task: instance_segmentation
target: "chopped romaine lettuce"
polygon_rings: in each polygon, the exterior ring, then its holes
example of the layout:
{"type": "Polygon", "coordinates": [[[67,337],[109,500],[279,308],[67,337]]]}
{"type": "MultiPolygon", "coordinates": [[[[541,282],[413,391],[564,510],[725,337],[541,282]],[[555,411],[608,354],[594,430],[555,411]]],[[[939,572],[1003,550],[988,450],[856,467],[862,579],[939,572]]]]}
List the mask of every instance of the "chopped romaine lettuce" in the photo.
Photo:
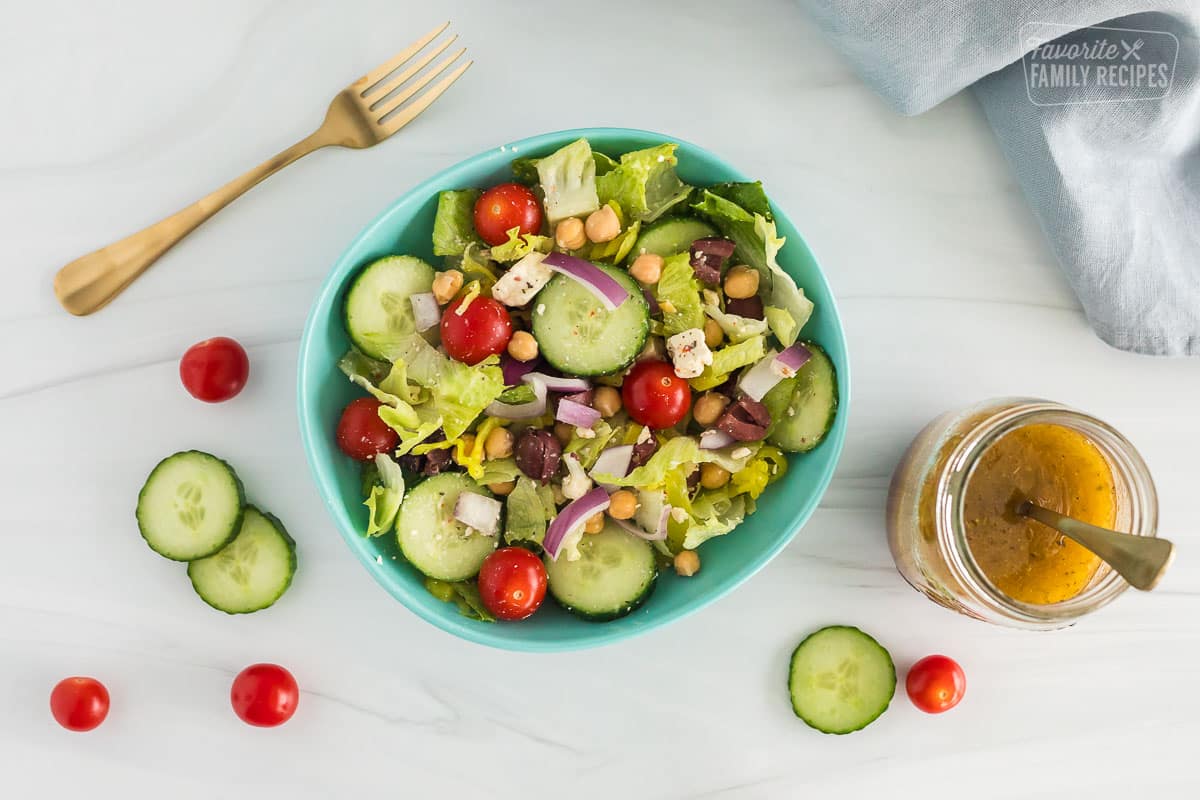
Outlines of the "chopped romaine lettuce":
{"type": "Polygon", "coordinates": [[[728,486],[721,489],[700,491],[692,502],[688,521],[681,544],[684,549],[695,549],[711,538],[728,533],[744,520],[745,516],[753,510],[753,501],[743,494],[731,496],[728,486]]]}
{"type": "Polygon", "coordinates": [[[506,231],[508,241],[490,249],[490,255],[493,260],[504,262],[514,262],[534,251],[548,253],[552,249],[554,242],[552,238],[533,234],[522,234],[517,226],[506,231]]]}
{"type": "Polygon", "coordinates": [[[473,581],[453,582],[442,581],[432,578],[425,578],[425,587],[430,594],[444,602],[454,602],[458,608],[460,614],[468,618],[486,622],[495,622],[494,618],[483,603],[477,585],[473,581]]]}
{"type": "MultiPolygon", "coordinates": [[[[732,472],[740,471],[756,451],[760,443],[742,443],[717,450],[701,450],[697,438],[690,436],[678,436],[663,443],[647,462],[623,477],[607,474],[598,474],[592,477],[600,483],[649,489],[668,486],[668,477],[686,472],[679,468],[686,464],[713,462],[732,472]],[[735,457],[733,453],[745,450],[735,457]]],[[[667,497],[674,505],[678,498],[667,497]]]]}
{"type": "Polygon", "coordinates": [[[390,456],[381,453],[376,455],[374,460],[378,473],[379,482],[373,487],[364,504],[369,509],[369,520],[366,535],[370,537],[387,533],[392,529],[405,493],[405,484],[401,468],[390,456]]]}
{"type": "Polygon", "coordinates": [[[724,333],[732,342],[737,343],[766,333],[768,329],[768,324],[766,320],[758,320],[724,312],[718,306],[706,304],[703,308],[706,314],[718,323],[724,333]]]}
{"type": "Polygon", "coordinates": [[[391,406],[383,405],[378,410],[379,417],[398,434],[400,441],[396,451],[397,456],[405,455],[435,432],[442,427],[441,417],[422,419],[415,413],[411,416],[391,406]]]}
{"type": "MultiPolygon", "coordinates": [[[[539,180],[537,165],[540,159],[525,157],[514,159],[511,163],[515,181],[530,186],[535,186],[539,180]]],[[[597,177],[610,171],[616,167],[618,162],[601,152],[592,151],[592,155],[595,166],[595,173],[597,177]]]]}
{"type": "Polygon", "coordinates": [[[655,288],[657,300],[662,311],[663,323],[663,334],[668,337],[692,328],[704,328],[704,314],[700,296],[700,285],[690,264],[690,257],[688,253],[681,253],[667,258],[664,263],[659,281],[655,288]]]}
{"type": "Polygon", "coordinates": [[[635,243],[641,227],[641,221],[635,220],[627,226],[626,216],[618,203],[610,200],[605,204],[613,209],[623,230],[618,236],[608,242],[594,243],[588,246],[583,254],[586,259],[592,261],[605,261],[615,264],[620,263],[630,251],[635,243]]]}
{"type": "Polygon", "coordinates": [[[655,220],[675,205],[687,199],[691,192],[691,187],[683,183],[676,174],[676,143],[667,143],[658,146],[623,154],[617,166],[595,180],[600,202],[616,201],[634,219],[647,222],[655,220]]]}
{"type": "Polygon", "coordinates": [[[708,191],[718,196],[731,201],[752,214],[760,214],[768,221],[774,220],[769,201],[760,181],[752,182],[732,182],[722,183],[707,187],[708,191]]]}
{"type": "Polygon", "coordinates": [[[595,163],[596,175],[598,177],[611,171],[617,167],[619,162],[615,160],[603,153],[593,151],[593,158],[595,163]]]}
{"type": "Polygon", "coordinates": [[[537,160],[535,166],[543,193],[547,219],[551,226],[565,218],[585,215],[597,210],[601,204],[597,195],[596,166],[590,145],[586,139],[579,139],[548,156],[537,160]]]}
{"type": "Polygon", "coordinates": [[[489,459],[483,462],[482,475],[477,480],[482,485],[507,482],[516,480],[521,475],[514,458],[489,459]]]}
{"type": "Polygon", "coordinates": [[[499,277],[499,266],[483,255],[483,247],[481,243],[471,242],[466,248],[459,259],[448,258],[449,268],[459,269],[463,274],[465,282],[479,282],[482,292],[489,293],[499,277]]]}
{"type": "Polygon", "coordinates": [[[477,189],[443,191],[439,194],[437,210],[432,231],[433,251],[436,256],[461,256],[469,244],[480,241],[475,230],[473,220],[474,207],[482,192],[477,189]]]}
{"type": "Polygon", "coordinates": [[[564,449],[564,453],[574,453],[585,470],[591,468],[600,454],[619,431],[604,420],[600,420],[589,430],[593,435],[589,437],[580,436],[578,430],[573,433],[571,439],[564,449]]]}
{"type": "Polygon", "coordinates": [[[542,544],[548,523],[557,513],[553,500],[553,493],[548,485],[540,485],[523,475],[518,477],[514,488],[506,499],[505,540],[510,544],[519,541],[530,541],[542,544]]]}
{"type": "Polygon", "coordinates": [[[765,351],[765,335],[759,335],[740,342],[727,345],[712,352],[712,363],[706,366],[700,376],[689,380],[693,388],[702,391],[714,388],[725,382],[734,370],[755,363],[764,357],[765,351]]]}

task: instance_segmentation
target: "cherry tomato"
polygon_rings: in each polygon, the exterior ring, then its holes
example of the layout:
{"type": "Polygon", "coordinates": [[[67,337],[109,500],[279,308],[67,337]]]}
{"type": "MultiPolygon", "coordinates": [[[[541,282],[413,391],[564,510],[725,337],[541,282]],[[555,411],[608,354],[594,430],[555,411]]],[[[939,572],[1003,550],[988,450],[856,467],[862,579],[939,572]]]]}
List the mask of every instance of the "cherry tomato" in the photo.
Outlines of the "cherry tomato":
{"type": "Polygon", "coordinates": [[[50,699],[50,707],[55,720],[66,729],[79,732],[89,731],[100,725],[106,717],[109,709],[110,701],[109,693],[103,684],[91,677],[68,677],[59,682],[53,689],[50,699]]]}
{"type": "Polygon", "coordinates": [[[216,337],[196,343],[187,350],[181,359],[179,367],[180,378],[186,390],[194,397],[205,402],[214,403],[226,401],[239,394],[245,385],[249,374],[249,362],[246,352],[238,342],[228,337],[216,337]]]}
{"type": "Polygon", "coordinates": [[[633,420],[654,429],[662,429],[674,426],[684,417],[691,405],[691,388],[686,380],[678,377],[670,364],[660,361],[648,360],[636,364],[626,376],[622,388],[623,402],[633,420]]]}
{"type": "Polygon", "coordinates": [[[519,234],[536,234],[542,227],[542,209],[537,197],[529,188],[517,183],[504,183],[484,191],[474,206],[474,225],[481,238],[489,245],[499,245],[508,241],[507,231],[515,227],[520,229],[519,234]]]}
{"type": "Polygon", "coordinates": [[[338,423],[336,434],[337,445],[344,453],[352,458],[363,461],[372,459],[376,454],[394,450],[399,442],[398,434],[379,418],[378,411],[382,404],[373,398],[367,397],[359,397],[347,404],[338,423]]]}
{"type": "Polygon", "coordinates": [[[505,547],[491,553],[483,563],[478,576],[478,585],[483,604],[496,618],[504,620],[519,620],[527,618],[539,608],[545,597],[547,585],[547,574],[542,560],[530,551],[519,547],[505,547]]]}
{"type": "Polygon", "coordinates": [[[475,298],[461,314],[457,313],[462,301],[461,297],[449,304],[443,314],[440,327],[443,347],[451,357],[466,364],[474,365],[490,355],[503,353],[512,335],[512,324],[508,312],[502,304],[492,298],[479,296],[475,298]]]}
{"type": "Polygon", "coordinates": [[[954,707],[960,702],[965,692],[966,684],[965,673],[959,664],[949,657],[942,655],[930,655],[916,662],[910,669],[906,678],[906,691],[911,701],[919,710],[932,714],[941,713],[954,707]]]}
{"type": "Polygon", "coordinates": [[[233,708],[238,717],[249,725],[261,727],[273,727],[287,722],[295,712],[299,697],[298,685],[291,673],[280,665],[261,663],[246,667],[233,680],[230,697],[233,708]]]}

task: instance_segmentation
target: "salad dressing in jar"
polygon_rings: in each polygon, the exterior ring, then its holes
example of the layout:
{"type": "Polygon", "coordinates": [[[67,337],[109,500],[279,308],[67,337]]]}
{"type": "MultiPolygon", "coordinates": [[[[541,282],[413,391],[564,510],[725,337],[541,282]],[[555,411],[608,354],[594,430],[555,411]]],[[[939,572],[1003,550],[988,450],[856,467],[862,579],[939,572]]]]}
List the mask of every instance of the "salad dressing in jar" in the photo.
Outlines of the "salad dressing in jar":
{"type": "Polygon", "coordinates": [[[1005,398],[939,416],[916,437],[893,476],[887,510],[889,542],[899,571],[913,586],[938,603],[969,616],[1001,624],[1036,629],[1061,628],[1114,599],[1129,585],[1094,554],[1054,530],[1015,513],[1022,498],[1092,524],[1147,536],[1156,535],[1157,503],[1153,484],[1145,464],[1131,444],[1103,422],[1059,404],[1024,398],[1005,398]]]}

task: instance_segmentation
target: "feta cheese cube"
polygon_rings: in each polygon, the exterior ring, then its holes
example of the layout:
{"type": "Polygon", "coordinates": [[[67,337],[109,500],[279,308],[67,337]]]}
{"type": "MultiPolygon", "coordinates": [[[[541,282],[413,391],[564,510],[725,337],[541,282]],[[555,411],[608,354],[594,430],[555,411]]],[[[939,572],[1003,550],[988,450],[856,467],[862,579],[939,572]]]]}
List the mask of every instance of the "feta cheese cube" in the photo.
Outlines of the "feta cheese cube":
{"type": "Polygon", "coordinates": [[[668,354],[673,364],[675,373],[680,378],[693,378],[703,374],[704,367],[713,363],[713,353],[706,344],[703,329],[691,328],[668,338],[666,343],[668,354]]]}
{"type": "Polygon", "coordinates": [[[492,290],[492,297],[507,306],[514,307],[523,306],[530,302],[553,275],[552,271],[541,263],[546,254],[531,252],[518,261],[498,279],[492,290]]]}

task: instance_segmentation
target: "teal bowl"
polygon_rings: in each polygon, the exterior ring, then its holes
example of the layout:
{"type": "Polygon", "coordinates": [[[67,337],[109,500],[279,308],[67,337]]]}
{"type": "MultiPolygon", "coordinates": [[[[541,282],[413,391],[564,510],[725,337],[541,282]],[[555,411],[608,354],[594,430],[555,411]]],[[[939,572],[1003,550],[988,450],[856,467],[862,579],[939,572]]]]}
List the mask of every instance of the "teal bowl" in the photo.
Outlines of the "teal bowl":
{"type": "MultiPolygon", "coordinates": [[[[546,154],[582,136],[596,149],[614,156],[670,140],[679,144],[679,172],[683,180],[698,186],[749,178],[707,150],[671,136],[633,129],[595,128],[547,133],[488,150],[433,176],[398,199],[362,231],[339,258],[320,289],[307,320],[300,346],[298,369],[298,413],[303,446],[319,492],[344,540],[369,572],[392,595],[414,613],[447,632],[478,643],[512,650],[542,652],[575,650],[615,642],[665,625],[720,599],[758,571],[791,540],[815,510],[832,477],[844,443],[850,395],[850,377],[845,338],[833,295],[815,258],[788,217],[776,208],[777,228],[787,240],[779,261],[815,303],[816,310],[802,334],[823,346],[837,368],[840,405],[837,419],[825,441],[808,454],[793,456],[786,476],[766,490],[753,514],[731,534],[712,540],[701,547],[702,569],[695,577],[681,578],[667,571],[644,607],[619,620],[603,623],[587,622],[568,615],[549,601],[530,619],[517,623],[483,623],[460,616],[453,604],[439,601],[424,589],[422,576],[402,559],[393,536],[365,538],[366,510],[362,504],[359,466],[340,453],[332,435],[343,405],[360,393],[339,373],[335,362],[350,347],[341,316],[343,294],[352,275],[364,264],[387,254],[409,253],[436,263],[431,253],[431,233],[439,190],[486,186],[512,179],[508,163],[516,156],[546,154]]],[[[770,176],[763,176],[770,192],[770,176]]]]}

